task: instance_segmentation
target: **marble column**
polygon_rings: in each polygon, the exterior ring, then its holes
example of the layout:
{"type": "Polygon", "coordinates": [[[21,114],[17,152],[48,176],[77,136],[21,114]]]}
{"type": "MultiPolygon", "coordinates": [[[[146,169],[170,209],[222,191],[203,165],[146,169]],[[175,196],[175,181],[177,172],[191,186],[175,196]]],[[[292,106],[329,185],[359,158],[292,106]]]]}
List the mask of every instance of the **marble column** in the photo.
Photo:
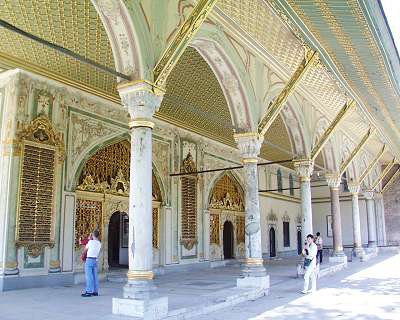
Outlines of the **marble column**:
{"type": "Polygon", "coordinates": [[[131,134],[130,192],[129,201],[129,262],[128,281],[123,290],[123,299],[113,298],[113,313],[150,318],[157,314],[166,314],[168,310],[168,297],[160,298],[155,295],[156,291],[153,281],[154,276],[153,272],[152,223],[152,128],[154,127],[153,116],[160,106],[162,97],[154,94],[151,86],[146,83],[126,84],[118,88],[123,104],[127,109],[131,118],[130,126],[131,134]]]}
{"type": "Polygon", "coordinates": [[[258,158],[263,139],[256,133],[245,133],[243,134],[236,134],[235,137],[242,160],[244,168],[245,184],[245,209],[246,213],[245,222],[245,236],[246,258],[246,262],[243,267],[243,274],[244,278],[238,280],[238,287],[260,286],[265,289],[269,287],[269,278],[263,265],[261,238],[261,225],[258,186],[258,172],[257,168],[258,158]],[[247,278],[261,278],[255,281],[247,278]]]}
{"type": "Polygon", "coordinates": [[[386,239],[385,220],[384,209],[383,196],[381,192],[375,192],[374,197],[376,217],[377,237],[377,245],[382,246],[386,245],[386,239]]]}
{"type": "Polygon", "coordinates": [[[328,185],[330,189],[331,203],[332,226],[333,238],[333,257],[339,257],[344,256],[342,240],[341,220],[340,205],[339,192],[339,188],[341,180],[341,176],[337,173],[327,173],[326,178],[328,185]]]}
{"type": "Polygon", "coordinates": [[[312,160],[308,159],[300,159],[294,161],[294,166],[297,174],[300,179],[301,202],[302,224],[302,234],[304,235],[304,239],[308,234],[313,234],[312,209],[312,200],[311,187],[310,182],[313,171],[314,164],[312,160]]]}
{"type": "Polygon", "coordinates": [[[373,191],[369,190],[364,192],[364,196],[366,200],[367,213],[368,227],[368,248],[376,248],[377,244],[376,225],[375,212],[373,196],[374,195],[373,191]]]}
{"type": "Polygon", "coordinates": [[[352,209],[353,231],[353,251],[354,255],[358,257],[362,257],[365,253],[362,247],[361,230],[360,222],[359,203],[358,194],[359,196],[360,186],[358,182],[352,182],[348,183],[349,190],[352,195],[352,209]]]}

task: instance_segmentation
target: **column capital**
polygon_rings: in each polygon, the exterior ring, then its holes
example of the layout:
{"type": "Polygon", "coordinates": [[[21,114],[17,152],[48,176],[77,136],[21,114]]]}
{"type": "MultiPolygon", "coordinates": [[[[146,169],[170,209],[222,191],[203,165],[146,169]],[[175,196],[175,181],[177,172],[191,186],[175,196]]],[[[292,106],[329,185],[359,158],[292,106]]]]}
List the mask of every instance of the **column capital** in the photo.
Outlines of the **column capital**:
{"type": "Polygon", "coordinates": [[[314,165],[314,161],[310,159],[297,159],[293,160],[294,167],[297,175],[300,177],[301,181],[310,181],[311,177],[313,173],[314,165]]]}
{"type": "Polygon", "coordinates": [[[382,192],[374,192],[374,199],[378,200],[383,199],[383,195],[382,192]]]}
{"type": "Polygon", "coordinates": [[[132,120],[129,126],[141,126],[150,127],[154,126],[154,123],[150,123],[154,114],[160,107],[163,97],[161,93],[156,93],[151,85],[146,82],[131,82],[127,83],[124,83],[118,86],[118,90],[122,103],[127,109],[132,120]]]}
{"type": "Polygon", "coordinates": [[[339,187],[341,180],[341,174],[340,176],[339,172],[328,172],[330,173],[326,173],[325,176],[327,183],[330,188],[339,188],[339,187]]]}
{"type": "Polygon", "coordinates": [[[234,138],[237,144],[240,153],[244,163],[249,162],[258,162],[258,157],[262,144],[264,138],[256,132],[249,132],[245,133],[234,134],[234,138]]]}
{"type": "Polygon", "coordinates": [[[372,190],[365,190],[363,193],[364,197],[368,200],[372,200],[374,196],[374,191],[372,190]]]}
{"type": "Polygon", "coordinates": [[[348,188],[350,192],[354,195],[357,195],[360,191],[360,185],[358,181],[352,181],[348,183],[348,188]]]}

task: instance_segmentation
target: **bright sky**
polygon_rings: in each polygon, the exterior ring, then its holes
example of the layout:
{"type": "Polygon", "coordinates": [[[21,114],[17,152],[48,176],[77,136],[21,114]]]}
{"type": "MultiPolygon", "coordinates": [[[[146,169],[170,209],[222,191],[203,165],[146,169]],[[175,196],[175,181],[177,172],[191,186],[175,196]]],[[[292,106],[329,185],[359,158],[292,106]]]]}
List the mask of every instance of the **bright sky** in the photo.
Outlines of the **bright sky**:
{"type": "Polygon", "coordinates": [[[382,5],[389,25],[396,45],[398,51],[400,54],[400,0],[381,0],[382,5]]]}

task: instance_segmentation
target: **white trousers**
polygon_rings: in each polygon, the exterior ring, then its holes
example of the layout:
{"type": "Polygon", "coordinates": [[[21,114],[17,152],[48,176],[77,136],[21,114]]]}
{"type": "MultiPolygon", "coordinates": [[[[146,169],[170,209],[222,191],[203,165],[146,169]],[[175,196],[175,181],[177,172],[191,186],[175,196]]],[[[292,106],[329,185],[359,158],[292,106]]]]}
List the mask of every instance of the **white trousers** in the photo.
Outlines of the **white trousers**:
{"type": "Polygon", "coordinates": [[[311,280],[311,290],[314,291],[316,290],[316,267],[315,265],[311,265],[307,267],[306,268],[304,276],[304,291],[308,291],[309,284],[310,278],[311,280]]]}

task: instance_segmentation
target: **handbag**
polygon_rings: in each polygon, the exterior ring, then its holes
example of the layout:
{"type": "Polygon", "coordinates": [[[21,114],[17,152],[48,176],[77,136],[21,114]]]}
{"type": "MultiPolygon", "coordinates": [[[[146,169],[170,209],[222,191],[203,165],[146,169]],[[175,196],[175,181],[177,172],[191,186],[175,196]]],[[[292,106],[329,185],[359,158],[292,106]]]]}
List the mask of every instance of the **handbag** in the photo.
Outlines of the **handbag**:
{"type": "Polygon", "coordinates": [[[304,261],[304,268],[305,268],[311,265],[311,263],[313,259],[311,259],[305,258],[304,261]]]}

